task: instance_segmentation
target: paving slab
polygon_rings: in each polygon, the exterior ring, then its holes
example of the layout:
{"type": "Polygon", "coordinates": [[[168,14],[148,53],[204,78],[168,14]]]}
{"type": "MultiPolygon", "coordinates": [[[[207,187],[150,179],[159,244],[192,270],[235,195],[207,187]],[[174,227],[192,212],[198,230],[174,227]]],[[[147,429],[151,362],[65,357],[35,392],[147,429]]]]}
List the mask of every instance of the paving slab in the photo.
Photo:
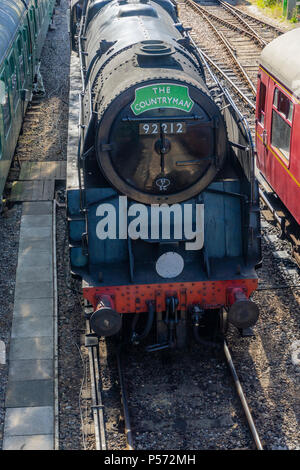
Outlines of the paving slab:
{"type": "Polygon", "coordinates": [[[3,450],[54,450],[54,442],[53,435],[51,434],[49,435],[43,435],[21,436],[16,436],[4,437],[3,444],[3,450]]]}
{"type": "Polygon", "coordinates": [[[21,220],[21,224],[23,228],[32,227],[41,227],[52,226],[52,215],[22,215],[21,220]]]}
{"type": "Polygon", "coordinates": [[[17,270],[23,267],[23,266],[27,266],[29,267],[33,266],[40,267],[38,266],[52,267],[52,253],[49,251],[27,250],[29,251],[22,251],[22,253],[19,253],[17,270]]]}
{"type": "Polygon", "coordinates": [[[9,368],[9,381],[15,381],[34,380],[32,381],[41,380],[48,380],[53,378],[53,360],[47,359],[31,359],[29,360],[16,360],[10,361],[9,368]]]}
{"type": "Polygon", "coordinates": [[[53,316],[45,316],[41,317],[35,316],[31,316],[26,318],[20,317],[13,317],[12,326],[11,338],[39,337],[53,337],[53,316]]]}
{"type": "Polygon", "coordinates": [[[52,234],[52,228],[51,226],[33,227],[23,227],[21,226],[20,234],[20,238],[28,238],[33,239],[31,238],[37,239],[50,238],[52,234]]]}
{"type": "Polygon", "coordinates": [[[53,342],[53,338],[49,336],[50,337],[41,337],[19,338],[11,338],[9,357],[11,362],[13,360],[28,359],[52,359],[54,351],[53,342]]]}
{"type": "MultiPolygon", "coordinates": [[[[54,390],[57,386],[55,380],[54,366],[56,359],[56,348],[54,338],[54,299],[53,266],[53,243],[52,222],[53,202],[37,202],[23,203],[21,221],[17,271],[16,276],[14,306],[9,356],[9,369],[5,400],[5,415],[3,439],[3,449],[50,450],[55,448],[54,424],[55,414],[57,407],[54,390]]],[[[26,187],[27,181],[22,181],[26,192],[24,199],[30,200],[32,196],[38,196],[38,189],[47,189],[47,181],[37,181],[38,186],[26,187]]],[[[47,171],[47,163],[42,170],[47,171]]]]}
{"type": "Polygon", "coordinates": [[[13,381],[8,381],[6,392],[6,397],[5,404],[6,408],[26,407],[49,406],[53,405],[54,394],[53,393],[53,380],[35,380],[13,381]]]}
{"type": "Polygon", "coordinates": [[[55,186],[55,180],[39,180],[25,181],[17,180],[12,183],[12,186],[10,198],[11,201],[17,201],[21,202],[28,201],[49,201],[53,200],[54,196],[55,186]]]}
{"type": "Polygon", "coordinates": [[[18,299],[15,301],[13,313],[14,317],[21,317],[26,318],[32,316],[32,317],[37,316],[39,317],[52,315],[53,311],[53,299],[51,296],[50,298],[32,299],[18,299]]]}
{"type": "Polygon", "coordinates": [[[34,238],[34,236],[31,237],[33,238],[26,238],[20,239],[19,246],[19,256],[21,255],[22,256],[27,253],[32,252],[32,256],[36,255],[41,251],[49,252],[49,247],[52,246],[52,237],[44,238],[34,238]]]}
{"type": "Polygon", "coordinates": [[[52,406],[44,406],[42,407],[28,407],[8,408],[6,411],[6,417],[4,431],[4,436],[17,436],[34,435],[47,434],[45,435],[53,434],[54,428],[54,410],[52,406]]]}
{"type": "Polygon", "coordinates": [[[15,291],[15,300],[26,299],[48,298],[53,297],[53,282],[23,282],[18,284],[17,288],[15,291]]]}
{"type": "Polygon", "coordinates": [[[66,161],[52,161],[42,162],[30,161],[22,162],[21,173],[20,171],[19,180],[47,180],[52,179],[61,180],[65,179],[66,167],[66,161]]]}
{"type": "Polygon", "coordinates": [[[18,290],[18,284],[21,283],[28,282],[28,278],[32,282],[43,281],[47,282],[51,282],[53,278],[53,273],[52,266],[30,266],[23,264],[20,266],[18,265],[16,277],[16,285],[15,289],[18,290]]]}
{"type": "Polygon", "coordinates": [[[34,202],[24,202],[22,205],[22,215],[51,215],[53,206],[52,207],[52,202],[44,201],[36,201],[34,202]]]}

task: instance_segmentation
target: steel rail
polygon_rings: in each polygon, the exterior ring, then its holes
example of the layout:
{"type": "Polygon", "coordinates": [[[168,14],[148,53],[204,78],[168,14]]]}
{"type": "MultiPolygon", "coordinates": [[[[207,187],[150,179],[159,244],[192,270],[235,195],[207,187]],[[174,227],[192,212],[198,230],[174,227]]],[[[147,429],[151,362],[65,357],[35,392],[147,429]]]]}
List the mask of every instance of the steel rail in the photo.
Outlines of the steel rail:
{"type": "Polygon", "coordinates": [[[191,38],[191,41],[208,63],[217,70],[217,72],[221,74],[222,76],[239,95],[242,99],[251,109],[255,110],[255,104],[247,97],[224,71],[206,54],[200,47],[196,45],[195,41],[191,38]]]}
{"type": "Polygon", "coordinates": [[[253,438],[256,445],[257,450],[263,450],[263,448],[249,408],[240,382],[234,365],[232,359],[229,349],[227,345],[226,340],[224,340],[224,353],[231,373],[234,381],[237,392],[244,410],[250,430],[253,438]]]}
{"type": "MultiPolygon", "coordinates": [[[[96,450],[107,450],[105,423],[104,414],[104,407],[102,399],[102,386],[100,374],[99,345],[98,339],[91,333],[89,318],[86,321],[86,325],[87,339],[90,334],[91,340],[87,340],[86,344],[88,351],[90,371],[91,391],[92,404],[91,409],[94,421],[95,439],[95,444],[96,450]]],[[[133,436],[131,428],[128,402],[121,357],[120,350],[119,348],[116,354],[121,396],[121,400],[123,408],[123,414],[127,446],[127,450],[134,450],[133,436]]],[[[84,307],[87,318],[90,313],[88,307],[84,307]]]]}
{"type": "Polygon", "coordinates": [[[255,42],[258,42],[261,47],[263,47],[267,45],[267,41],[264,40],[242,17],[240,13],[238,13],[228,4],[222,0],[218,0],[222,7],[236,18],[252,33],[252,37],[254,38],[255,42]]]}
{"type": "Polygon", "coordinates": [[[129,410],[127,394],[123,371],[121,353],[120,348],[117,352],[117,362],[119,378],[121,395],[121,399],[123,408],[123,416],[124,420],[125,432],[127,444],[127,450],[134,450],[133,436],[132,433],[129,410]]]}
{"type": "MultiPolygon", "coordinates": [[[[245,21],[241,19],[241,22],[245,25],[247,29],[245,29],[232,23],[229,21],[216,15],[210,11],[206,10],[205,8],[198,4],[196,5],[208,16],[214,20],[227,27],[247,36],[255,42],[261,45],[262,40],[258,35],[245,21]]],[[[231,14],[237,17],[238,15],[237,13],[233,12],[231,12],[228,10],[231,14]]],[[[219,0],[220,2],[221,4],[221,0],[219,0]]],[[[226,8],[226,6],[223,7],[226,8]]]]}
{"type": "MultiPolygon", "coordinates": [[[[239,117],[241,123],[250,142],[252,143],[253,141],[250,129],[247,120],[244,115],[242,115],[240,111],[237,107],[234,101],[226,87],[220,82],[218,78],[211,69],[207,59],[209,59],[204,53],[197,45],[188,32],[187,35],[200,57],[202,62],[215,85],[220,91],[220,96],[224,95],[228,104],[233,108],[239,117]]],[[[252,160],[253,162],[253,167],[251,171],[252,174],[251,179],[251,200],[253,203],[256,197],[255,195],[254,184],[255,179],[254,170],[254,156],[253,152],[251,152],[253,156],[252,160]]],[[[235,84],[231,83],[234,87],[242,97],[249,104],[252,109],[255,108],[254,104],[237,88],[235,84]]],[[[232,81],[229,79],[230,83],[232,81]]]]}
{"type": "MultiPolygon", "coordinates": [[[[100,375],[99,356],[99,346],[98,341],[93,345],[88,345],[88,351],[90,371],[91,388],[92,404],[91,409],[93,417],[94,422],[95,436],[95,442],[96,450],[107,450],[106,435],[105,431],[104,408],[101,391],[102,386],[101,381],[100,375]]],[[[89,319],[86,322],[86,330],[89,334],[91,332],[90,328],[89,319]]]]}
{"type": "Polygon", "coordinates": [[[223,44],[235,63],[238,68],[242,74],[242,75],[244,79],[247,83],[251,90],[255,97],[256,93],[256,88],[244,68],[241,64],[230,46],[227,41],[224,41],[224,36],[220,34],[220,33],[213,24],[212,22],[203,10],[199,5],[195,4],[193,0],[185,0],[185,3],[189,5],[192,9],[201,14],[203,18],[207,21],[218,37],[223,44]]]}
{"type": "MultiPolygon", "coordinates": [[[[235,386],[243,408],[253,438],[255,443],[258,450],[264,450],[262,445],[257,431],[248,405],[240,382],[234,365],[232,359],[229,349],[227,345],[226,340],[224,340],[224,351],[225,357],[231,373],[234,380],[235,386]]],[[[121,396],[123,408],[126,440],[127,440],[127,450],[134,450],[134,446],[129,412],[128,401],[123,371],[121,353],[120,348],[117,352],[117,362],[120,386],[121,392],[121,396]]]]}
{"type": "Polygon", "coordinates": [[[264,20],[262,20],[250,14],[249,12],[247,13],[241,10],[236,6],[230,5],[230,7],[241,15],[260,24],[262,26],[266,26],[274,30],[280,35],[284,33],[285,31],[274,25],[264,20]]]}
{"type": "MultiPolygon", "coordinates": [[[[259,195],[265,204],[273,215],[276,220],[281,227],[282,227],[282,218],[279,217],[276,211],[273,207],[261,188],[259,188],[259,195]]],[[[258,181],[261,183],[259,179],[258,181]]]]}

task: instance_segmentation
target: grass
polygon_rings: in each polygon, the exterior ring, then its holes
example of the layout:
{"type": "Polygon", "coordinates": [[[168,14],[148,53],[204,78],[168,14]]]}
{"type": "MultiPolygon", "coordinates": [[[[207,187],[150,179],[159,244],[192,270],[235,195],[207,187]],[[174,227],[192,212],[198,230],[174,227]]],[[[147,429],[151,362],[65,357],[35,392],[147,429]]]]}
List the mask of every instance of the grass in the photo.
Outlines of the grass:
{"type": "Polygon", "coordinates": [[[251,4],[255,6],[264,12],[265,15],[278,20],[280,21],[284,21],[292,23],[297,23],[297,15],[296,11],[292,18],[288,21],[283,15],[283,1],[281,0],[250,0],[251,4]]]}

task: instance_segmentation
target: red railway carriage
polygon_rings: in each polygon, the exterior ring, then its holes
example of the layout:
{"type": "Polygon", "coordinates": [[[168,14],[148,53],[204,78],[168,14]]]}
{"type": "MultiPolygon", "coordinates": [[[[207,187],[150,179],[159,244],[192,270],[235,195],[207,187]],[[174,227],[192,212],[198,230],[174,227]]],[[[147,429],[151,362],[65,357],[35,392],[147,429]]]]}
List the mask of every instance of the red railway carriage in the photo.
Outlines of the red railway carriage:
{"type": "Polygon", "coordinates": [[[262,52],[258,78],[256,112],[256,132],[257,166],[268,182],[300,225],[300,206],[299,202],[300,194],[300,28],[297,28],[273,40],[262,52]]]}

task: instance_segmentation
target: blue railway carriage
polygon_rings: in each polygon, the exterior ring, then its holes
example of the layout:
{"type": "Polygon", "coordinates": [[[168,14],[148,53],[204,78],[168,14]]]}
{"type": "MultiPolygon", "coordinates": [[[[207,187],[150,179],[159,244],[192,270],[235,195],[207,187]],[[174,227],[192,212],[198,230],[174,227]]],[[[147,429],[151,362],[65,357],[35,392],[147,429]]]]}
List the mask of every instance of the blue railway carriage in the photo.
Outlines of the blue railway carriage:
{"type": "Polygon", "coordinates": [[[2,200],[3,191],[21,128],[23,119],[33,86],[43,45],[53,13],[55,0],[0,0],[0,7],[0,195],[2,200]]]}

